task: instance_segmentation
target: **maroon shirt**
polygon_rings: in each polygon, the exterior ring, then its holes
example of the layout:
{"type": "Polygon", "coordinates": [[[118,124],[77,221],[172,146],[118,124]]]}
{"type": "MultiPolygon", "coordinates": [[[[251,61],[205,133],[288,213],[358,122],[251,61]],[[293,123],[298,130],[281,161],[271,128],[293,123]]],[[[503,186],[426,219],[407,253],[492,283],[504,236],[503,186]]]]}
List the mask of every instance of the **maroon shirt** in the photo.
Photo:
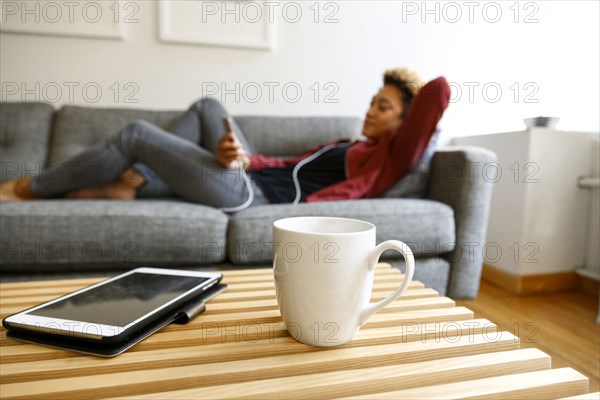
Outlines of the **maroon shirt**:
{"type": "MultiPolygon", "coordinates": [[[[437,125],[449,103],[450,95],[450,87],[444,77],[438,77],[425,85],[413,100],[403,122],[397,131],[387,131],[376,140],[371,139],[353,142],[346,155],[347,179],[312,193],[305,200],[309,202],[379,197],[412,169],[421,158],[437,125]]],[[[326,145],[322,145],[314,148],[297,158],[288,160],[260,155],[251,155],[248,171],[255,171],[264,168],[284,168],[292,166],[326,145]]]]}

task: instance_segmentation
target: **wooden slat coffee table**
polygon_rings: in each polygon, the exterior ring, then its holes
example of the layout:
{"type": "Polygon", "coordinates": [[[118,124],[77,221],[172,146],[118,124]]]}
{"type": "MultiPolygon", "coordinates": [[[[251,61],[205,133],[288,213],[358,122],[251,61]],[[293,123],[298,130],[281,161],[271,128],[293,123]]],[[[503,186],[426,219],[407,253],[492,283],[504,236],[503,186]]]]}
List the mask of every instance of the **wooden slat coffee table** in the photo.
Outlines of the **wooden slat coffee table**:
{"type": "MultiPolygon", "coordinates": [[[[349,344],[332,348],[316,348],[299,343],[287,335],[277,307],[272,270],[268,269],[224,271],[224,282],[229,284],[229,289],[208,303],[206,312],[186,325],[170,325],[116,358],[106,359],[22,343],[7,337],[3,328],[0,339],[0,398],[59,399],[116,397],[123,398],[210,398],[276,398],[295,399],[318,398],[504,398],[558,398],[585,394],[588,390],[588,379],[571,368],[551,369],[550,357],[537,349],[520,349],[519,339],[510,333],[498,331],[493,323],[484,319],[475,319],[472,310],[456,306],[453,301],[416,282],[396,301],[373,316],[349,344]]],[[[12,283],[0,285],[0,312],[2,317],[96,282],[99,279],[12,283]]],[[[377,269],[373,299],[382,298],[398,285],[401,275],[397,270],[384,266],[377,269]]]]}

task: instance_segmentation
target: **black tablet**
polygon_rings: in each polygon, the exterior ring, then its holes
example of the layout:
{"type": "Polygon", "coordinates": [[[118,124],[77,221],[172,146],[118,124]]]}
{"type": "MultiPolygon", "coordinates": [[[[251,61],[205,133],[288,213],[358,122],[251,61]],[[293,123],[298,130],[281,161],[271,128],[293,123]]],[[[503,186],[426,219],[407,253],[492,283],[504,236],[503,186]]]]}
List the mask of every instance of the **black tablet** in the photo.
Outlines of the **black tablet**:
{"type": "Polygon", "coordinates": [[[138,340],[177,318],[183,309],[196,309],[202,305],[202,294],[219,283],[222,278],[221,274],[215,273],[151,268],[139,268],[7,317],[3,320],[3,324],[11,333],[19,335],[24,339],[35,337],[48,341],[77,343],[81,346],[109,346],[119,348],[133,339],[138,340]]]}

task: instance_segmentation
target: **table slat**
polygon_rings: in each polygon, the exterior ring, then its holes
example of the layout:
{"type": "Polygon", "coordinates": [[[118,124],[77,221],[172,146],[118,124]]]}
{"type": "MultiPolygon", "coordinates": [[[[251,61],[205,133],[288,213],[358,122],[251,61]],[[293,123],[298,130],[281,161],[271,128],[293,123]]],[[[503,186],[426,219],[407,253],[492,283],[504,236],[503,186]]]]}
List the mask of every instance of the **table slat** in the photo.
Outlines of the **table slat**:
{"type": "Polygon", "coordinates": [[[578,372],[570,368],[557,369],[499,376],[440,385],[428,386],[405,390],[381,393],[358,397],[349,397],[349,399],[412,399],[419,398],[436,399],[522,399],[526,398],[535,399],[555,399],[562,396],[568,396],[588,391],[588,379],[578,372]]]}
{"type": "MultiPolygon", "coordinates": [[[[412,324],[399,328],[393,327],[389,328],[367,329],[359,331],[355,339],[343,346],[350,347],[369,346],[379,344],[401,343],[430,340],[444,340],[453,341],[458,336],[464,336],[478,334],[484,335],[490,340],[496,340],[499,331],[496,326],[486,319],[473,320],[426,323],[416,325],[412,324]]],[[[302,349],[306,348],[287,335],[287,331],[283,331],[281,336],[275,336],[268,334],[260,338],[245,338],[222,334],[198,339],[193,331],[187,331],[182,334],[174,332],[167,333],[161,332],[152,336],[152,341],[146,340],[132,348],[127,354],[155,350],[178,348],[185,348],[202,345],[246,342],[250,343],[279,340],[284,338],[293,345],[285,347],[288,352],[297,352],[298,346],[302,349]]],[[[66,359],[76,356],[73,352],[30,344],[25,344],[20,346],[7,346],[1,349],[0,356],[4,358],[3,362],[6,366],[3,375],[4,379],[11,379],[7,377],[11,370],[9,365],[14,363],[37,362],[47,360],[66,359]]],[[[272,332],[274,327],[264,328],[264,332],[272,332]]],[[[120,356],[121,361],[127,357],[120,356]]]]}
{"type": "Polygon", "coordinates": [[[550,368],[551,361],[548,355],[536,349],[527,349],[449,358],[381,367],[375,367],[317,374],[311,374],[281,378],[267,379],[243,383],[157,393],[135,396],[141,399],[197,399],[201,398],[220,399],[282,399],[333,398],[342,396],[363,395],[385,391],[419,387],[424,382],[448,383],[512,373],[546,370],[550,368]]]}
{"type": "MultiPolygon", "coordinates": [[[[260,287],[259,290],[238,292],[234,291],[226,291],[211,301],[215,303],[228,302],[234,302],[238,303],[247,300],[261,300],[276,299],[275,288],[260,287]]],[[[0,302],[2,308],[12,306],[26,308],[48,301],[52,300],[67,293],[66,291],[51,295],[43,295],[39,296],[35,295],[20,297],[12,297],[4,299],[0,302]]],[[[416,286],[413,288],[409,288],[399,297],[404,298],[415,298],[432,297],[439,296],[436,290],[416,286]]],[[[374,284],[372,300],[383,299],[395,289],[399,285],[379,284],[374,284]]]]}

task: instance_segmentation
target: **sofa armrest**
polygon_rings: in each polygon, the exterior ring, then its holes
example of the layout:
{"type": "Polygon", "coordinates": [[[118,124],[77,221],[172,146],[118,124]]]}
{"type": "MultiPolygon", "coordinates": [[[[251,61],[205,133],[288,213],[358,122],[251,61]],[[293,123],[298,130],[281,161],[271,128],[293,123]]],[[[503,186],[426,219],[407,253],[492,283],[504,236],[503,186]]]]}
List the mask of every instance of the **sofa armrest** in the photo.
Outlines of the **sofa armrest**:
{"type": "Polygon", "coordinates": [[[496,154],[483,148],[462,146],[460,147],[448,147],[436,152],[432,160],[430,175],[426,194],[427,198],[447,204],[454,210],[456,243],[454,250],[445,256],[446,260],[450,263],[450,274],[447,292],[448,296],[455,298],[475,298],[478,292],[483,260],[483,251],[486,234],[491,198],[495,168],[490,168],[490,164],[495,166],[496,154]]]}

